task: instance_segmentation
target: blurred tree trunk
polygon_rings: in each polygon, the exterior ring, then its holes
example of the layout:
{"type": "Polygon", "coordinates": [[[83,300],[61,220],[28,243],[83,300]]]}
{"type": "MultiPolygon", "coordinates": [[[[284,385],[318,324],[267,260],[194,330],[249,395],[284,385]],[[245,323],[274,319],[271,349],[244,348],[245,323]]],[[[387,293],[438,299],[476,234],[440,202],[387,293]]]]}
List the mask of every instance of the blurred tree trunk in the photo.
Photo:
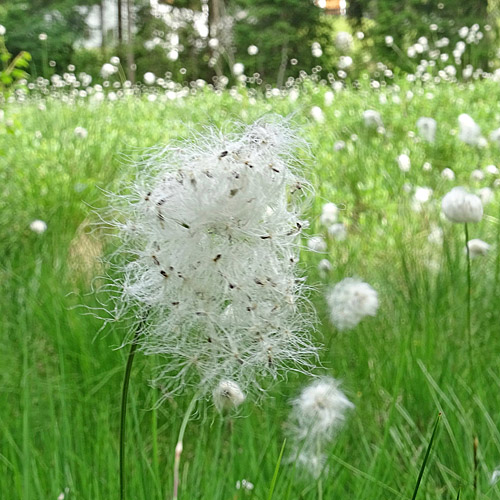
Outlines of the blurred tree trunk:
{"type": "Polygon", "coordinates": [[[122,12],[123,8],[122,4],[122,0],[117,0],[117,11],[118,11],[117,15],[118,19],[117,18],[118,24],[118,41],[120,45],[123,43],[123,37],[122,12]]]}
{"type": "Polygon", "coordinates": [[[136,69],[134,55],[134,41],[133,36],[134,14],[134,0],[127,0],[127,77],[130,82],[135,83],[135,71],[136,69]]]}
{"type": "MultiPolygon", "coordinates": [[[[221,10],[221,0],[208,0],[208,26],[209,38],[215,38],[219,39],[218,32],[220,28],[220,22],[222,13],[221,10]]],[[[214,66],[215,73],[219,77],[223,75],[222,67],[219,55],[223,49],[220,45],[219,47],[211,50],[212,57],[216,58],[217,60],[214,66]]]]}
{"type": "Polygon", "coordinates": [[[105,0],[100,0],[99,9],[100,19],[101,41],[101,50],[104,54],[105,51],[106,43],[106,38],[105,17],[105,0]]]}

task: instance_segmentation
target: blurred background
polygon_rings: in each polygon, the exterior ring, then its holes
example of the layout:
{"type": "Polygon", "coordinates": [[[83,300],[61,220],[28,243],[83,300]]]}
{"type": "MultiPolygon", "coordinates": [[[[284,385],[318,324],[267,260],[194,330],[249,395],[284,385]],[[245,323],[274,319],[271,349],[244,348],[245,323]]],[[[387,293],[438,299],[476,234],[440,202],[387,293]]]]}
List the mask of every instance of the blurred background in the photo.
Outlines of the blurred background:
{"type": "Polygon", "coordinates": [[[391,76],[393,72],[415,73],[424,54],[438,69],[455,68],[454,75],[471,77],[473,70],[490,71],[497,68],[498,0],[446,0],[442,2],[417,0],[144,0],[3,0],[0,6],[0,23],[6,31],[5,46],[12,55],[26,50],[32,57],[28,71],[31,76],[48,78],[68,70],[68,64],[95,79],[103,78],[102,67],[113,57],[119,57],[126,77],[130,82],[142,81],[146,73],[180,82],[201,79],[211,83],[224,75],[235,80],[244,75],[247,84],[262,83],[281,88],[289,78],[297,78],[301,71],[322,70],[341,80],[357,79],[365,71],[377,78],[381,72],[391,76]]]}

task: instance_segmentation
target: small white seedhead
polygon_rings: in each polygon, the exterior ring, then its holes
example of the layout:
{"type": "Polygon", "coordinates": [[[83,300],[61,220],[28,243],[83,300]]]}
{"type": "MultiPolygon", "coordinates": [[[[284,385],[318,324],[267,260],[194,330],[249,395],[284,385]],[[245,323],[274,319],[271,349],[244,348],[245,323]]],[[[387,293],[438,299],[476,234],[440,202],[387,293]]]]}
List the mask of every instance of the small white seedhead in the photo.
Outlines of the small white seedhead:
{"type": "Polygon", "coordinates": [[[437,123],[434,119],[427,117],[420,117],[417,121],[416,125],[420,136],[428,142],[432,143],[435,141],[435,137],[437,128],[437,123]]]}
{"type": "Polygon", "coordinates": [[[40,220],[36,220],[32,221],[29,226],[32,231],[38,234],[40,234],[44,233],[47,229],[47,225],[44,221],[40,220]]]}
{"type": "Polygon", "coordinates": [[[383,127],[383,124],[380,113],[374,110],[367,110],[363,112],[363,117],[365,124],[366,128],[372,128],[376,129],[380,127],[383,127]]]}
{"type": "Polygon", "coordinates": [[[472,145],[479,145],[481,137],[481,130],[479,126],[470,115],[464,113],[464,114],[459,115],[458,119],[459,127],[459,139],[467,144],[472,145]]]}
{"type": "MultiPolygon", "coordinates": [[[[467,242],[467,245],[469,252],[471,258],[474,258],[487,255],[491,247],[491,245],[482,240],[478,239],[472,239],[467,242]]],[[[467,250],[467,248],[464,248],[465,253],[467,250]]]]}
{"type": "Polygon", "coordinates": [[[213,400],[216,407],[220,412],[234,409],[241,405],[246,398],[243,392],[237,383],[229,380],[225,380],[220,382],[214,390],[213,393],[213,400]]]}
{"type": "Polygon", "coordinates": [[[330,309],[330,319],[333,325],[339,330],[348,330],[356,327],[363,318],[367,316],[375,316],[379,307],[378,296],[377,292],[368,284],[356,278],[345,278],[329,290],[326,297],[328,305],[330,309]]]}
{"type": "Polygon", "coordinates": [[[482,219],[483,213],[483,208],[481,200],[478,196],[470,193],[463,187],[455,187],[442,198],[442,210],[447,219],[456,223],[465,223],[478,222],[482,219]]]}
{"type": "Polygon", "coordinates": [[[346,413],[354,407],[353,403],[347,398],[340,388],[340,382],[331,377],[323,377],[316,380],[303,389],[299,396],[292,401],[292,409],[288,421],[288,432],[291,442],[292,460],[297,460],[297,464],[309,471],[313,476],[318,477],[323,468],[325,457],[325,451],[345,421],[346,413]]]}

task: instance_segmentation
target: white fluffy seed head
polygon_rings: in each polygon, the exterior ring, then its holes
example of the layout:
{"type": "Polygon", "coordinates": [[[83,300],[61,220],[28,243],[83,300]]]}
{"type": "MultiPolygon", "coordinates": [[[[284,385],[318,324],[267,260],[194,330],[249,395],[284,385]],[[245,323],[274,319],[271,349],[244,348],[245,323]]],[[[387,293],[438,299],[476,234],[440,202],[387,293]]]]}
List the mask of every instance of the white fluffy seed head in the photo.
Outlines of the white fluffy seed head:
{"type": "Polygon", "coordinates": [[[74,129],[74,135],[82,139],[83,139],[87,138],[88,134],[88,131],[84,127],[78,126],[74,129]]]}
{"type": "Polygon", "coordinates": [[[399,169],[403,172],[409,172],[411,168],[411,161],[408,155],[406,154],[402,154],[397,157],[397,161],[399,169]]]}
{"type": "Polygon", "coordinates": [[[267,117],[228,136],[211,128],[192,140],[151,152],[138,167],[135,182],[126,183],[122,193],[109,195],[111,214],[106,216],[107,224],[118,237],[119,247],[109,260],[117,279],[103,289],[113,297],[112,320],[148,315],[140,337],[140,348],[147,354],[165,355],[166,360],[155,381],[167,391],[181,390],[187,384],[196,385],[200,394],[206,395],[212,392],[221,379],[234,381],[247,395],[252,388],[259,391],[261,379],[273,380],[289,369],[308,373],[314,366],[316,351],[310,336],[315,316],[307,306],[306,286],[297,269],[301,230],[304,225],[300,215],[308,185],[297,173],[300,166],[294,150],[302,143],[294,134],[287,120],[280,117],[267,117]]]}
{"type": "Polygon", "coordinates": [[[356,278],[345,278],[330,289],[327,293],[327,301],[329,308],[331,323],[339,330],[348,330],[356,327],[363,318],[367,316],[375,316],[379,307],[378,296],[377,292],[368,284],[356,278]]]}
{"type": "Polygon", "coordinates": [[[292,401],[292,409],[288,421],[288,431],[292,446],[292,459],[297,459],[297,463],[316,477],[321,472],[325,454],[328,446],[344,423],[348,411],[355,407],[340,389],[340,382],[331,377],[323,377],[316,380],[303,389],[299,396],[292,401]]]}
{"type": "Polygon", "coordinates": [[[334,41],[336,48],[342,53],[347,53],[351,51],[353,47],[353,38],[351,34],[347,32],[341,31],[337,33],[334,41]]]}
{"type": "Polygon", "coordinates": [[[363,113],[363,117],[365,124],[366,128],[372,128],[376,129],[380,127],[384,128],[383,127],[383,124],[380,113],[374,110],[365,110],[363,113]]]}
{"type": "Polygon", "coordinates": [[[331,263],[328,259],[322,259],[318,264],[318,270],[322,273],[326,273],[330,272],[333,268],[332,264],[331,263]]]}
{"type": "Polygon", "coordinates": [[[479,126],[470,115],[466,114],[462,114],[458,116],[459,130],[459,139],[467,144],[472,145],[478,145],[480,141],[481,135],[481,130],[479,126]]]}
{"type": "Polygon", "coordinates": [[[343,241],[346,239],[347,235],[347,229],[344,223],[335,223],[330,226],[327,231],[329,236],[334,239],[338,241],[343,241]]]}
{"type": "Polygon", "coordinates": [[[327,249],[327,245],[323,237],[319,236],[314,236],[309,239],[307,243],[309,249],[315,252],[319,252],[321,253],[326,251],[327,249]]]}
{"type": "Polygon", "coordinates": [[[489,187],[484,187],[480,189],[479,188],[478,194],[480,198],[483,205],[483,207],[493,201],[495,196],[494,193],[493,189],[489,187]]]}
{"type": "Polygon", "coordinates": [[[462,223],[479,222],[482,218],[483,212],[483,208],[481,200],[479,197],[466,191],[466,189],[462,187],[455,187],[442,198],[442,210],[447,219],[456,223],[462,223]]]}
{"type": "Polygon", "coordinates": [[[244,393],[236,382],[228,380],[223,380],[215,388],[212,393],[215,406],[220,412],[234,409],[241,405],[246,398],[244,393]]]}
{"type": "MultiPolygon", "coordinates": [[[[490,245],[482,240],[478,239],[473,239],[468,241],[467,245],[469,252],[471,258],[475,258],[479,256],[486,256],[490,249],[490,245]]],[[[467,248],[464,248],[465,252],[467,251],[467,248]]]]}
{"type": "Polygon", "coordinates": [[[40,220],[35,220],[30,223],[30,229],[34,232],[38,234],[40,234],[44,233],[47,229],[47,225],[44,221],[40,220]]]}
{"type": "Polygon", "coordinates": [[[427,117],[420,117],[417,121],[416,125],[420,136],[428,142],[433,143],[435,140],[435,136],[437,128],[437,123],[434,119],[427,117]]]}
{"type": "Polygon", "coordinates": [[[339,211],[338,207],[334,203],[328,202],[323,205],[322,209],[322,213],[320,217],[320,224],[327,226],[331,225],[337,221],[339,211]]]}
{"type": "Polygon", "coordinates": [[[344,423],[346,411],[354,406],[340,389],[340,383],[336,380],[330,377],[324,377],[309,384],[293,402],[293,406],[294,418],[298,426],[299,437],[305,437],[309,435],[329,437],[344,423]]]}

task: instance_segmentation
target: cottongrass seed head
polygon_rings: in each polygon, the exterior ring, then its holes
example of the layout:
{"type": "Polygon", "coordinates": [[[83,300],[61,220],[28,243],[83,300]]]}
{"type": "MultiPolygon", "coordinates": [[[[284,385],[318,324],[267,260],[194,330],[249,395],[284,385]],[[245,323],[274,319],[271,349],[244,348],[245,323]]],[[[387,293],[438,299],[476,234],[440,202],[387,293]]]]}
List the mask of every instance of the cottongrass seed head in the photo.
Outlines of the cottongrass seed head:
{"type": "Polygon", "coordinates": [[[364,317],[376,315],[379,305],[377,292],[368,284],[356,278],[345,278],[334,286],[328,291],[326,296],[330,314],[330,319],[333,325],[340,331],[352,329],[357,326],[364,317]]]}
{"type": "Polygon", "coordinates": [[[141,328],[139,346],[145,354],[165,355],[165,359],[154,381],[168,392],[180,391],[186,384],[195,385],[201,397],[213,393],[217,407],[226,407],[221,398],[221,384],[235,384],[240,402],[248,390],[261,388],[260,378],[274,379],[290,370],[308,373],[314,368],[317,350],[310,338],[315,318],[306,298],[307,287],[297,268],[302,222],[299,214],[309,185],[298,176],[299,162],[294,151],[303,144],[294,134],[287,120],[277,116],[264,118],[229,135],[210,128],[192,140],[151,152],[138,166],[135,181],[126,185],[120,194],[108,194],[113,218],[105,218],[121,244],[109,262],[118,278],[104,289],[113,297],[112,321],[126,317],[147,318],[141,328]]]}
{"type": "Polygon", "coordinates": [[[442,211],[446,218],[452,222],[457,223],[465,223],[478,222],[482,219],[483,213],[483,208],[481,200],[478,196],[468,192],[464,187],[455,187],[444,196],[442,200],[442,211]]]}
{"type": "Polygon", "coordinates": [[[292,408],[287,426],[292,445],[292,450],[299,465],[306,469],[316,477],[320,475],[326,457],[325,451],[345,421],[347,411],[355,407],[340,389],[340,382],[331,377],[323,377],[316,380],[304,388],[298,397],[292,401],[292,408]]]}

